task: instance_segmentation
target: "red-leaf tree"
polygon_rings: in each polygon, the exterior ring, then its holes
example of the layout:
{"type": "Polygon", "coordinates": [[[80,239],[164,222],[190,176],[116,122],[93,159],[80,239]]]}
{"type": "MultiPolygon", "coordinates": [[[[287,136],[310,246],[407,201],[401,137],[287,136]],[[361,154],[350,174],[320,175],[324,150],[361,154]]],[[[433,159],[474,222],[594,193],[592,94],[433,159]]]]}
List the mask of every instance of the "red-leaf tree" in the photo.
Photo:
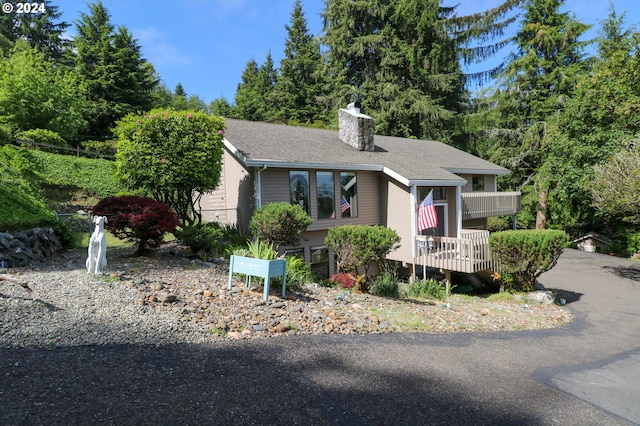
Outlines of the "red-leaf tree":
{"type": "Polygon", "coordinates": [[[174,232],[179,223],[177,213],[162,203],[151,198],[139,196],[120,196],[104,198],[92,208],[93,215],[107,216],[105,228],[118,238],[137,243],[137,255],[141,255],[145,249],[156,247],[162,242],[165,234],[174,232]]]}

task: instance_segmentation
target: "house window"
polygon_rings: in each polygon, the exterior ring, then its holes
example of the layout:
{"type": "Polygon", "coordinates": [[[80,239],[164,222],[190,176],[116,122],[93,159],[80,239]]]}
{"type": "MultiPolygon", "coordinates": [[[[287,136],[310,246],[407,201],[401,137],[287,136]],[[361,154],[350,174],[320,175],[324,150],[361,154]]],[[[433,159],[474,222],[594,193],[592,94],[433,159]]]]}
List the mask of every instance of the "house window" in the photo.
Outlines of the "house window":
{"type": "Polygon", "coordinates": [[[473,175],[472,178],[472,191],[484,191],[484,175],[473,175]]]}
{"type": "Polygon", "coordinates": [[[309,204],[309,171],[289,171],[290,183],[290,200],[291,204],[298,204],[310,215],[309,204]]]}
{"type": "Polygon", "coordinates": [[[318,219],[323,219],[336,218],[335,205],[334,172],[318,171],[316,175],[317,205],[318,219]]]}
{"type": "Polygon", "coordinates": [[[356,217],[358,212],[357,211],[358,207],[357,200],[357,177],[355,172],[341,172],[340,175],[341,193],[340,206],[342,218],[352,217],[356,217]]]}
{"type": "Polygon", "coordinates": [[[320,277],[325,278],[329,278],[329,255],[328,250],[326,246],[313,246],[310,248],[311,256],[311,264],[310,268],[312,272],[320,277]]]}
{"type": "Polygon", "coordinates": [[[297,257],[303,260],[304,262],[304,248],[294,248],[292,249],[287,249],[285,252],[285,256],[288,256],[297,257]]]}
{"type": "Polygon", "coordinates": [[[420,202],[424,200],[432,189],[433,191],[433,197],[434,201],[445,200],[447,199],[446,195],[447,191],[446,192],[446,187],[418,187],[418,197],[420,202]]]}

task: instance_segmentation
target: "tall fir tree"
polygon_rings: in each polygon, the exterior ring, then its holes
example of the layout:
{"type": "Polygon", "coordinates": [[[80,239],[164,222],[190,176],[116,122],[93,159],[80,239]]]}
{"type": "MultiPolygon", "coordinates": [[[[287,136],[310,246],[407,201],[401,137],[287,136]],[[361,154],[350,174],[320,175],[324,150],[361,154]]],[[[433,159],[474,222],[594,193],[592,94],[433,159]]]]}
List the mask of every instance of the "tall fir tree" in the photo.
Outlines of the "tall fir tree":
{"type": "Polygon", "coordinates": [[[550,174],[541,168],[549,154],[550,147],[558,130],[558,115],[572,96],[579,78],[588,68],[588,61],[584,60],[583,50],[586,43],[578,40],[589,27],[571,17],[568,13],[559,11],[565,0],[527,0],[524,5],[525,14],[516,37],[518,49],[500,76],[498,89],[493,93],[490,122],[496,126],[487,133],[492,140],[490,154],[491,159],[511,169],[512,173],[504,182],[507,187],[520,189],[523,193],[523,203],[522,220],[527,223],[535,221],[536,228],[546,228],[550,174]]]}
{"type": "Polygon", "coordinates": [[[321,112],[321,99],[323,95],[323,84],[322,61],[319,42],[308,30],[307,21],[304,15],[301,0],[296,0],[291,16],[290,25],[286,25],[287,37],[285,42],[284,55],[279,68],[280,73],[274,89],[278,107],[277,116],[284,119],[291,120],[301,123],[311,123],[322,119],[321,112]]]}
{"type": "Polygon", "coordinates": [[[143,58],[136,40],[131,35],[123,26],[115,31],[108,11],[101,2],[89,4],[89,14],[82,13],[76,23],[77,35],[74,40],[76,51],[76,69],[82,81],[82,86],[87,102],[86,116],[89,124],[85,137],[91,139],[103,139],[110,136],[110,129],[116,121],[129,113],[148,110],[153,102],[153,91],[159,82],[151,64],[143,58]]]}
{"type": "Polygon", "coordinates": [[[363,0],[359,1],[327,0],[324,15],[324,44],[328,46],[328,77],[334,83],[333,98],[336,106],[342,106],[359,96],[364,110],[375,118],[377,132],[390,135],[440,140],[451,143],[463,144],[461,114],[466,107],[468,94],[465,88],[466,78],[461,69],[460,57],[472,61],[485,58],[495,52],[497,46],[469,48],[473,41],[492,39],[502,33],[503,29],[510,21],[499,22],[505,14],[521,0],[507,0],[496,9],[466,17],[455,16],[456,7],[442,7],[439,0],[363,0]]]}
{"type": "MultiPolygon", "coordinates": [[[[1,13],[0,18],[0,49],[7,53],[17,40],[25,40],[33,47],[37,48],[44,54],[46,59],[58,62],[62,62],[70,46],[70,41],[65,37],[65,33],[70,24],[59,19],[62,15],[57,5],[52,5],[49,0],[38,3],[27,3],[33,7],[37,7],[37,13],[1,13]]],[[[3,2],[13,4],[15,11],[17,1],[12,0],[3,2]]]]}
{"type": "Polygon", "coordinates": [[[278,76],[270,51],[266,57],[265,62],[259,66],[253,59],[248,62],[242,74],[241,81],[238,87],[232,112],[232,118],[254,121],[263,121],[277,118],[278,112],[275,91],[275,87],[278,76]]]}

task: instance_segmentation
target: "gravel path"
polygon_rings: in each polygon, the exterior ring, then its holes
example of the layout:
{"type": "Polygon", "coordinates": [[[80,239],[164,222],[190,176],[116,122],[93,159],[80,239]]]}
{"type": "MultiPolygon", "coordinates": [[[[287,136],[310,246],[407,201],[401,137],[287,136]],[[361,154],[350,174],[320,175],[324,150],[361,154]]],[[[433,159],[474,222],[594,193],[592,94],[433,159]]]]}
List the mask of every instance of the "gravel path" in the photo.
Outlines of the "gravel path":
{"type": "Polygon", "coordinates": [[[133,257],[124,250],[111,250],[108,260],[107,275],[98,277],[88,275],[84,269],[85,252],[80,250],[68,251],[42,265],[8,271],[27,281],[36,294],[37,300],[32,300],[22,288],[9,282],[0,282],[0,347],[59,347],[118,344],[147,344],[198,343],[300,334],[363,334],[405,331],[449,332],[466,331],[504,331],[555,328],[571,322],[571,315],[566,308],[554,305],[543,306],[514,302],[488,302],[483,299],[453,296],[445,302],[421,301],[412,302],[360,294],[308,284],[300,292],[289,292],[285,301],[272,292],[267,303],[263,302],[261,288],[245,289],[243,283],[235,282],[231,291],[227,291],[227,265],[223,263],[208,263],[190,260],[180,256],[174,248],[162,250],[155,257],[133,257]]]}

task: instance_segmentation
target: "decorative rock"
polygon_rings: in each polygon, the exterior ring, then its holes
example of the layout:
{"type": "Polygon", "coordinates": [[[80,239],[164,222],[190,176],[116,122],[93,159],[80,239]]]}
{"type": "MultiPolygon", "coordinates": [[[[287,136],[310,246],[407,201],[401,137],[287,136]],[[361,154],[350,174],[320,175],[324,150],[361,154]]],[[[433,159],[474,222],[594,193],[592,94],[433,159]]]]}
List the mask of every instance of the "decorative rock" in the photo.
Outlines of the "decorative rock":
{"type": "Polygon", "coordinates": [[[290,325],[284,322],[280,322],[276,327],[276,331],[280,333],[284,333],[290,330],[291,329],[290,325]]]}
{"type": "Polygon", "coordinates": [[[281,302],[276,302],[269,306],[272,308],[282,308],[286,306],[285,303],[281,302]]]}
{"type": "Polygon", "coordinates": [[[207,289],[208,290],[204,290],[202,294],[204,297],[209,298],[213,296],[213,292],[212,291],[207,289]]]}
{"type": "Polygon", "coordinates": [[[542,290],[540,291],[532,292],[527,295],[527,301],[530,303],[535,303],[539,304],[546,305],[550,304],[554,302],[554,294],[550,291],[546,291],[542,290]]]}
{"type": "Polygon", "coordinates": [[[177,300],[177,296],[174,294],[170,294],[165,293],[158,295],[158,301],[162,303],[172,303],[176,301],[177,300]]]}

